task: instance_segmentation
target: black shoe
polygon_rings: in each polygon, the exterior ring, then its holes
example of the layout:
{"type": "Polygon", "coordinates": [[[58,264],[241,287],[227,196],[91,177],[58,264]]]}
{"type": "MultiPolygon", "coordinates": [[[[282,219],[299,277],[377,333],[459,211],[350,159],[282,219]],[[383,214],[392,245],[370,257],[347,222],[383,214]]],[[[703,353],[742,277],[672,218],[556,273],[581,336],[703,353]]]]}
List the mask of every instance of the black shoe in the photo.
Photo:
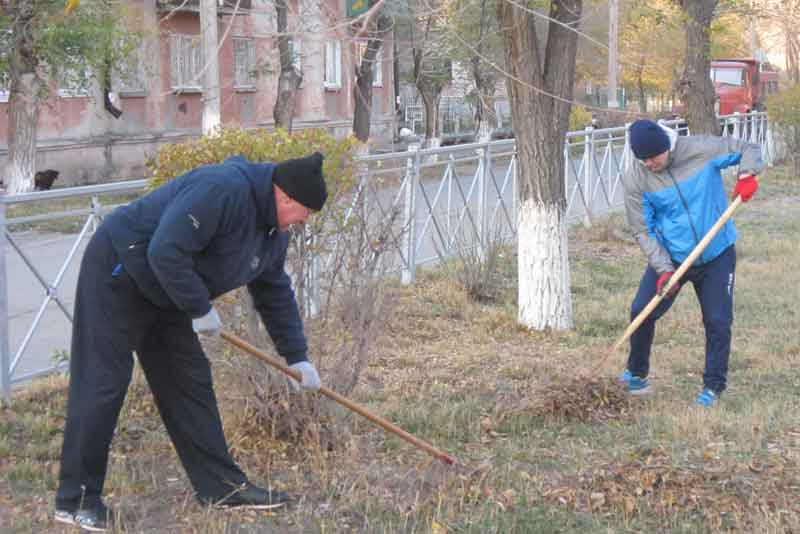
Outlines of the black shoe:
{"type": "Polygon", "coordinates": [[[225,508],[233,508],[262,509],[263,510],[276,508],[285,505],[290,499],[286,492],[264,489],[249,483],[245,483],[219,500],[213,500],[209,503],[215,506],[225,508]]]}
{"type": "Polygon", "coordinates": [[[107,531],[111,528],[112,518],[111,513],[103,503],[99,502],[94,506],[90,508],[80,509],[74,514],[74,522],[84,530],[92,532],[103,532],[107,531]]]}

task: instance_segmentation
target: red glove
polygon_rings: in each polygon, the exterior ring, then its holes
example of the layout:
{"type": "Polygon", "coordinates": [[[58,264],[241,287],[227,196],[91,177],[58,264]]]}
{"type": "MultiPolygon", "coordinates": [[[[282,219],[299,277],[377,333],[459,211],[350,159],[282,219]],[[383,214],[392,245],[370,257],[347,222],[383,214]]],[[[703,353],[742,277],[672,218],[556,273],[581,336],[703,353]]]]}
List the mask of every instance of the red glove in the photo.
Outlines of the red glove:
{"type": "MultiPolygon", "coordinates": [[[[673,270],[660,275],[657,281],[657,294],[662,295],[664,289],[667,285],[669,281],[674,274],[673,270]]],[[[677,295],[681,287],[680,283],[676,283],[670,290],[666,297],[671,298],[677,295]]]]}
{"type": "Polygon", "coordinates": [[[739,178],[737,181],[732,194],[732,199],[735,199],[736,195],[740,196],[743,202],[749,201],[756,192],[758,188],[758,181],[754,175],[746,175],[739,178]]]}

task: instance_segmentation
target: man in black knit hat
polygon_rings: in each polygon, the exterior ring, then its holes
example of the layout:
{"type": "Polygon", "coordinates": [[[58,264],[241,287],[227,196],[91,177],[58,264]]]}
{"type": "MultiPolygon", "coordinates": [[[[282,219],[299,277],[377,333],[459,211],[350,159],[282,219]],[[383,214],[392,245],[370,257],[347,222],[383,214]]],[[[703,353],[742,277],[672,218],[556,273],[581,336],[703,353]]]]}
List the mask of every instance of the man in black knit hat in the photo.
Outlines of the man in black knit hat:
{"type": "Polygon", "coordinates": [[[223,324],[211,300],[245,284],[278,351],[302,377],[301,388],[314,391],[320,388],[320,377],[307,355],[307,344],[298,307],[285,266],[289,225],[305,222],[312,212],[321,210],[327,197],[323,171],[323,156],[317,153],[278,164],[250,162],[239,156],[190,171],[108,216],[89,242],[81,264],[76,295],[70,365],[70,383],[55,519],[93,531],[106,531],[113,517],[101,499],[111,440],[132,373],[134,350],[168,432],[200,503],[230,507],[274,508],[288,501],[287,493],[253,486],[231,456],[223,432],[208,362],[197,335],[218,335],[223,324]]]}

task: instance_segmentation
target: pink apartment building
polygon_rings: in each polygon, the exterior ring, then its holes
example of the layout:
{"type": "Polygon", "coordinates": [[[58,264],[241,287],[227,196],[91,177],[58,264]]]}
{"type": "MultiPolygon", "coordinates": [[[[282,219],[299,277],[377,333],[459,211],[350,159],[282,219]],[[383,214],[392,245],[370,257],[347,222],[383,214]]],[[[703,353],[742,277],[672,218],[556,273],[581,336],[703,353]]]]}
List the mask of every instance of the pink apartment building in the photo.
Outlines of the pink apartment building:
{"type": "MultiPolygon", "coordinates": [[[[198,0],[131,0],[130,5],[139,13],[146,36],[128,76],[112,81],[112,90],[118,94],[122,115],[115,119],[104,107],[103,93],[96,82],[88,91],[56,86],[42,109],[38,131],[37,169],[59,169],[59,186],[143,177],[145,161],[162,145],[201,135],[203,95],[202,60],[198,0]]],[[[295,60],[304,77],[297,96],[294,130],[318,126],[339,137],[351,134],[354,109],[355,70],[366,42],[355,35],[346,23],[344,0],[290,0],[289,28],[294,37],[295,60]]],[[[279,69],[274,5],[269,0],[242,0],[234,17],[235,0],[226,0],[218,15],[221,120],[223,125],[271,129],[279,69]]],[[[371,136],[378,141],[392,138],[395,122],[391,37],[387,36],[378,58],[374,83],[371,136]]],[[[6,161],[8,136],[8,87],[0,87],[0,170],[6,161]]]]}

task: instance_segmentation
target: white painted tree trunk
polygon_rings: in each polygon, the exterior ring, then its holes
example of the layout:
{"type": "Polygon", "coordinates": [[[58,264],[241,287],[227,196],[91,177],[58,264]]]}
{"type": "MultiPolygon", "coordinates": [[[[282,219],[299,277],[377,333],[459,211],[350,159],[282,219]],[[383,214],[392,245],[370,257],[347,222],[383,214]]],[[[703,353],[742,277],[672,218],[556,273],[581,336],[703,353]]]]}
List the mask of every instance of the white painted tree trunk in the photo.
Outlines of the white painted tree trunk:
{"type": "Polygon", "coordinates": [[[533,199],[528,199],[520,203],[518,219],[518,302],[518,321],[528,328],[535,330],[567,330],[573,327],[566,219],[563,208],[556,204],[544,204],[533,199]]]}
{"type": "Polygon", "coordinates": [[[39,103],[40,85],[34,73],[23,73],[12,87],[9,104],[9,144],[8,159],[4,176],[4,180],[7,190],[11,194],[33,191],[34,185],[37,129],[39,114],[39,103]]]}
{"type": "Polygon", "coordinates": [[[486,142],[490,141],[491,137],[491,126],[489,122],[485,117],[480,122],[477,129],[478,133],[476,141],[481,142],[486,142]]]}
{"type": "Polygon", "coordinates": [[[202,124],[202,131],[205,136],[211,133],[221,124],[220,88],[218,52],[218,31],[217,0],[200,0],[200,20],[203,45],[202,47],[205,64],[202,124]]]}

